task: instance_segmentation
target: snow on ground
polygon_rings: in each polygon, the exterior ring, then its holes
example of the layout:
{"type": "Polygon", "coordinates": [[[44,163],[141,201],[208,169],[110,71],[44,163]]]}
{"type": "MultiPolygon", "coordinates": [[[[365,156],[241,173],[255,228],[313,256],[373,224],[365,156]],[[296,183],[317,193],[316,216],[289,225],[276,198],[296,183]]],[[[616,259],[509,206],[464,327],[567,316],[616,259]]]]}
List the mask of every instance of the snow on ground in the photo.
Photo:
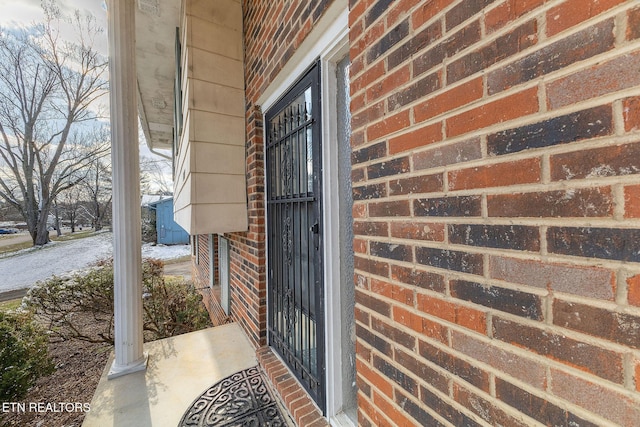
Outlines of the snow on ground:
{"type": "MultiPolygon", "coordinates": [[[[17,252],[11,256],[6,256],[0,259],[0,292],[30,287],[39,281],[46,280],[54,275],[60,276],[84,269],[99,260],[112,256],[112,233],[105,232],[85,238],[63,242],[55,242],[40,248],[33,248],[17,252]]],[[[142,256],[146,258],[154,258],[166,260],[183,257],[190,254],[190,246],[186,245],[167,246],[161,245],[144,245],[142,249],[142,256]]]]}
{"type": "Polygon", "coordinates": [[[165,260],[181,258],[187,256],[191,255],[190,245],[173,245],[169,246],[163,245],[159,245],[145,244],[142,248],[142,254],[143,258],[153,258],[165,260]]]}

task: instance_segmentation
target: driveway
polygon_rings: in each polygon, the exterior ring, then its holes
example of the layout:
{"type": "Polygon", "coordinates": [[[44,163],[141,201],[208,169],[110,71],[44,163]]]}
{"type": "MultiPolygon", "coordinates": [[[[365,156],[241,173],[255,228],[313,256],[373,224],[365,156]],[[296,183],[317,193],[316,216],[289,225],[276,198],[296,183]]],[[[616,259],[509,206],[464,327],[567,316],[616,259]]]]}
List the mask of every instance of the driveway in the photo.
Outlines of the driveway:
{"type": "MultiPolygon", "coordinates": [[[[13,255],[0,258],[0,293],[20,289],[28,288],[37,282],[46,280],[54,275],[61,275],[75,271],[84,269],[98,260],[110,257],[112,253],[112,233],[105,232],[97,235],[75,240],[63,242],[54,242],[41,248],[35,248],[18,252],[13,255]]],[[[177,258],[188,255],[190,251],[189,246],[185,245],[173,246],[152,246],[144,245],[143,250],[143,256],[164,259],[177,258]]]]}

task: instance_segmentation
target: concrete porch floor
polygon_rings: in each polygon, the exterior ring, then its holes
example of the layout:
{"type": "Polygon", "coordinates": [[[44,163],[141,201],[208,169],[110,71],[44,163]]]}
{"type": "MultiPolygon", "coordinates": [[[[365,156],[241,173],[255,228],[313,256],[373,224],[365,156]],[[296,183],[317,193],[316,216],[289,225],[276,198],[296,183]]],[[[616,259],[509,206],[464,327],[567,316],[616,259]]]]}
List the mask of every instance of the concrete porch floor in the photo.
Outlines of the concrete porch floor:
{"type": "Polygon", "coordinates": [[[132,426],[138,427],[153,426],[177,426],[185,412],[197,397],[214,384],[234,373],[257,365],[255,351],[239,325],[233,323],[144,344],[144,351],[150,355],[147,370],[107,381],[107,374],[112,362],[112,357],[106,366],[91,403],[91,410],[86,414],[83,427],[132,426]]]}

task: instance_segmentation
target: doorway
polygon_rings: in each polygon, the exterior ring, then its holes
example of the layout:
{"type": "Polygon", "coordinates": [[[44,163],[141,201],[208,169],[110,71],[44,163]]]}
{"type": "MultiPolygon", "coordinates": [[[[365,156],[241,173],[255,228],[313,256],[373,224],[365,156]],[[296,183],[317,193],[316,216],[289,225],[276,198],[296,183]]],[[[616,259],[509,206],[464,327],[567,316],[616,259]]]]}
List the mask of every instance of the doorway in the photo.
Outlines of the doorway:
{"type": "Polygon", "coordinates": [[[316,61],[288,91],[265,113],[265,143],[267,220],[268,238],[267,248],[268,264],[268,340],[271,347],[279,354],[321,409],[325,411],[325,338],[323,260],[322,169],[320,82],[320,62],[316,61]]]}

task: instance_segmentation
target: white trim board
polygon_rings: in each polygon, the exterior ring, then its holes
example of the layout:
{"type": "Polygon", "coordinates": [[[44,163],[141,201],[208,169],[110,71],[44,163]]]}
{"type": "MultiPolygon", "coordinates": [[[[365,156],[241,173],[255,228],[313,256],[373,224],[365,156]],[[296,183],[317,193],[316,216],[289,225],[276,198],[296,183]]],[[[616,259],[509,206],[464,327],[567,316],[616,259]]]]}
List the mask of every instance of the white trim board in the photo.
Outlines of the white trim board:
{"type": "Polygon", "coordinates": [[[336,74],[337,64],[349,53],[348,36],[345,36],[321,57],[322,122],[323,202],[324,245],[325,319],[327,415],[332,426],[354,426],[353,422],[343,412],[343,396],[342,383],[345,379],[342,374],[342,336],[345,330],[342,320],[341,302],[342,298],[341,285],[340,219],[340,199],[337,185],[339,173],[339,150],[336,144],[338,140],[337,109],[336,95],[337,91],[337,81],[336,74]]]}

